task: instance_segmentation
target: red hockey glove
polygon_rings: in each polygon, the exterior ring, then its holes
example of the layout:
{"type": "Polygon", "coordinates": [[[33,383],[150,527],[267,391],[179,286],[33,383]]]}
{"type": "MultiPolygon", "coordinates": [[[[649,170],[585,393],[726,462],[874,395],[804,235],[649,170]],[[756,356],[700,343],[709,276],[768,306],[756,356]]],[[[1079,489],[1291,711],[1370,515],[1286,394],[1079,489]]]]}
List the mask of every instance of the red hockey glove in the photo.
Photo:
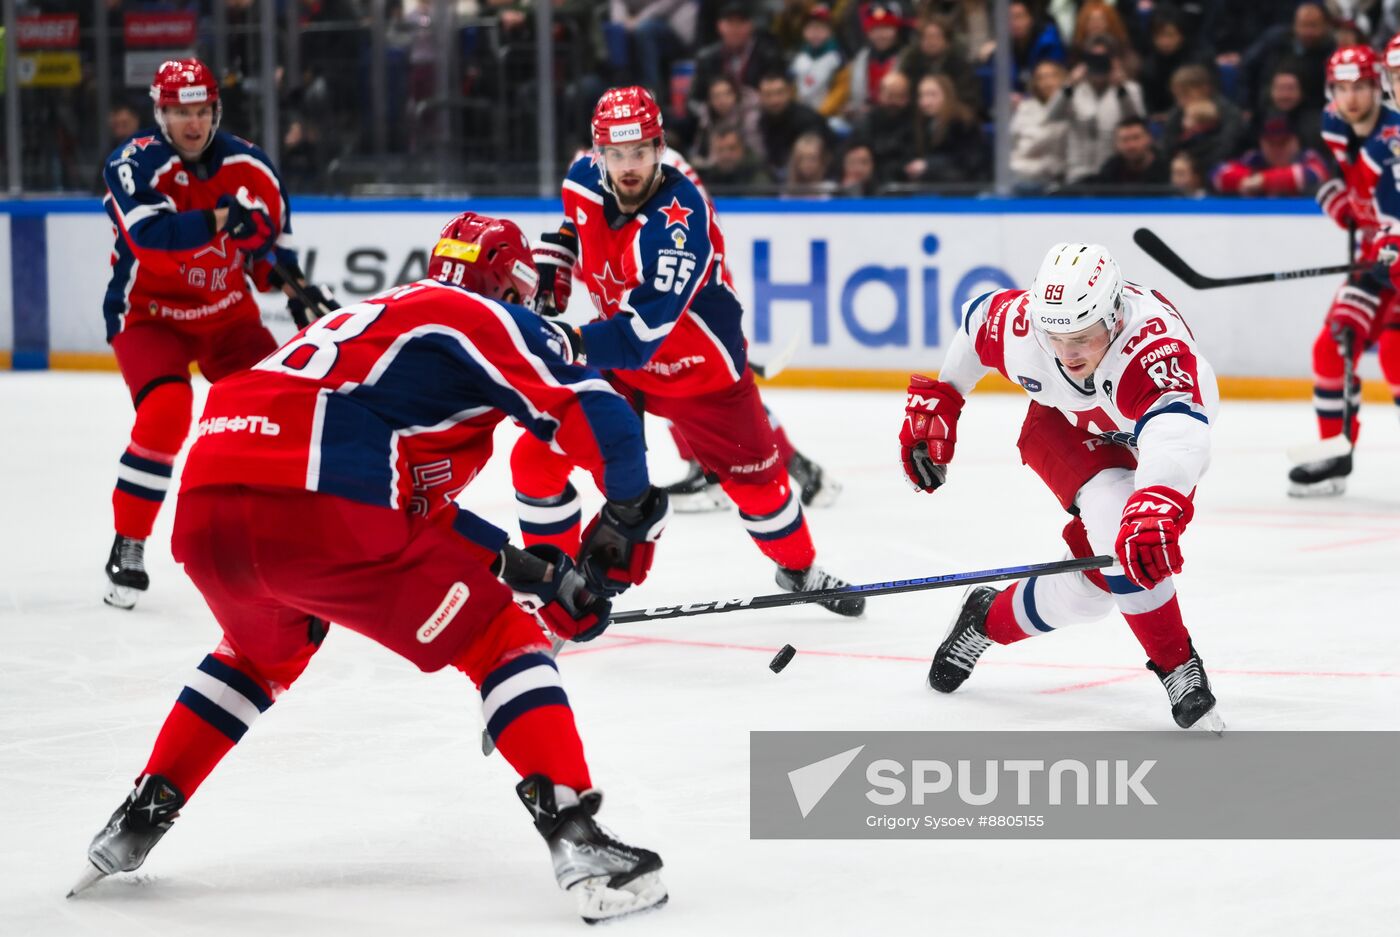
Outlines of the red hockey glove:
{"type": "Polygon", "coordinates": [[[917,490],[932,492],[946,481],[946,466],[953,456],[957,437],[956,430],[958,417],[964,404],[964,397],[951,385],[917,374],[910,376],[905,409],[906,416],[900,431],[901,461],[907,480],[917,490]]]}
{"type": "Polygon", "coordinates": [[[228,234],[229,243],[234,247],[255,258],[262,256],[274,247],[278,234],[264,203],[253,196],[246,187],[240,187],[235,196],[224,195],[219,198],[217,207],[228,209],[226,221],[222,230],[228,234]]]}
{"type": "Polygon", "coordinates": [[[611,598],[644,581],[653,561],[655,546],[670,517],[670,506],[666,492],[651,486],[644,494],[631,501],[607,501],[583,533],[579,564],[589,591],[594,594],[611,598]]]}
{"type": "Polygon", "coordinates": [[[1362,286],[1377,295],[1384,290],[1392,290],[1400,286],[1400,237],[1391,234],[1378,239],[1374,246],[1374,259],[1370,268],[1361,274],[1362,286]]]}
{"type": "Polygon", "coordinates": [[[553,633],[565,639],[580,642],[591,640],[604,632],[610,621],[611,602],[597,597],[588,592],[581,574],[567,555],[557,547],[539,544],[522,551],[507,544],[501,555],[503,560],[500,576],[512,589],[519,604],[538,615],[553,633]]]}
{"type": "Polygon", "coordinates": [[[566,311],[571,295],[574,265],[577,261],[578,239],[573,229],[566,225],[557,232],[546,232],[532,247],[532,257],[539,274],[540,280],[534,302],[534,309],[539,315],[554,316],[566,311]]]}
{"type": "Polygon", "coordinates": [[[1134,584],[1149,590],[1182,568],[1182,558],[1178,542],[1180,536],[1193,516],[1194,508],[1189,498],[1165,486],[1151,486],[1134,492],[1125,506],[1115,547],[1116,556],[1126,575],[1134,584]]]}
{"type": "Polygon", "coordinates": [[[1315,194],[1315,198],[1320,207],[1342,228],[1348,228],[1353,217],[1346,184],[1340,179],[1330,179],[1324,183],[1315,194]]]}
{"type": "Polygon", "coordinates": [[[1326,327],[1340,348],[1343,343],[1343,335],[1349,334],[1354,355],[1365,349],[1376,313],[1353,302],[1342,301],[1333,304],[1325,320],[1326,327]]]}

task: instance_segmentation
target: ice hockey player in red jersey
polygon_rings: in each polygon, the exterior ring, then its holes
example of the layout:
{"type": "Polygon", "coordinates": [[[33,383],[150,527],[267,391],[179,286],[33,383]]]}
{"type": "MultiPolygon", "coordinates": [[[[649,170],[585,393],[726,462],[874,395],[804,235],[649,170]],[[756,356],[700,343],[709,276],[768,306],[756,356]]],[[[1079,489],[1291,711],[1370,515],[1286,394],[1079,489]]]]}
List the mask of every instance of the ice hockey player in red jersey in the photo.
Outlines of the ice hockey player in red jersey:
{"type": "Polygon", "coordinates": [[[1164,684],[1177,725],[1221,727],[1207,676],[1182,619],[1172,575],[1182,569],[1179,539],[1194,514],[1193,494],[1209,460],[1210,424],[1219,405],[1215,374],[1197,350],[1187,323],[1162,293],[1124,281],[1108,250],[1095,244],[1063,243],[1050,248],[1029,290],[1005,290],[986,293],[968,303],[937,380],[912,374],[900,440],[903,471],[915,489],[933,493],[948,479],[964,397],[992,369],[1023,387],[1032,398],[1018,443],[1022,461],[1036,472],[1072,518],[1063,534],[1074,556],[1114,555],[1118,563],[1104,571],[1030,578],[1003,590],[978,585],[968,590],[946,638],[935,655],[928,679],[932,688],[948,694],[963,685],[981,654],[992,644],[1008,644],[1078,622],[1099,619],[1117,607],[1148,655],[1147,666],[1164,684]]]}
{"type": "Polygon", "coordinates": [[[189,432],[192,404],[190,365],[194,362],[211,382],[248,367],[278,346],[263,324],[248,281],[263,291],[281,285],[269,254],[275,247],[290,270],[297,264],[284,239],[290,232],[290,208],[274,166],[258,147],[219,128],[222,109],[216,77],[199,59],[165,61],[156,72],[150,91],[158,127],[140,131],[113,151],[104,167],[105,207],[115,229],[111,276],[104,302],[107,335],[136,409],[129,445],[121,457],[113,497],[115,536],[107,564],[107,604],[130,609],[150,583],[144,564],[144,547],[171,481],[173,463],[189,432]]]}
{"type": "MultiPolygon", "coordinates": [[[[1349,396],[1353,411],[1360,403],[1360,382],[1354,378],[1351,388],[1346,388],[1343,354],[1349,352],[1354,363],[1370,344],[1378,344],[1381,369],[1400,405],[1400,296],[1388,270],[1400,255],[1400,183],[1392,170],[1400,165],[1400,113],[1383,104],[1380,58],[1367,46],[1339,48],[1328,61],[1327,79],[1331,100],[1323,113],[1322,136],[1340,170],[1340,178],[1327,182],[1316,194],[1320,206],[1341,228],[1355,230],[1356,262],[1378,264],[1380,269],[1348,278],[1338,289],[1313,347],[1314,401],[1320,438],[1356,440],[1360,421],[1353,416],[1349,431],[1344,429],[1344,396],[1349,396]]],[[[1337,454],[1295,466],[1289,474],[1291,496],[1341,495],[1354,464],[1351,448],[1344,444],[1337,454]]]]}
{"type": "MultiPolygon", "coordinates": [[[[649,92],[639,86],[610,89],[598,102],[592,122],[595,151],[574,163],[563,184],[564,230],[577,247],[576,264],[599,318],[578,328],[551,320],[577,360],[601,369],[636,408],[672,421],[704,468],[716,474],[758,549],[777,564],[777,582],[790,591],[817,590],[846,584],[815,565],[815,554],[798,493],[793,490],[747,360],[747,345],[741,328],[742,310],[726,269],[723,237],[709,202],[682,173],[662,162],[665,147],[661,111],[649,92]]],[[[522,437],[511,458],[521,524],[527,542],[550,542],[570,553],[579,539],[580,499],[569,480],[570,462],[528,436],[522,437]]],[[[551,262],[541,255],[541,311],[563,308],[555,289],[564,288],[573,257],[551,262]]],[[[865,606],[862,598],[840,598],[820,603],[840,615],[859,615],[865,606]]]]}
{"type": "MultiPolygon", "coordinates": [[[[673,509],[678,513],[705,513],[730,509],[732,503],[724,493],[718,474],[703,469],[691,447],[674,425],[668,422],[667,427],[680,457],[686,464],[685,474],[677,481],[664,487],[673,509]]],[[[777,415],[765,403],[765,411],[772,426],[780,458],[796,486],[803,506],[820,508],[832,505],[840,495],[843,486],[817,462],[796,448],[777,415]]],[[[546,305],[536,310],[546,315],[560,314],[567,307],[572,288],[572,277],[566,272],[576,268],[578,256],[576,227],[566,222],[558,231],[545,233],[536,245],[535,259],[543,277],[553,285],[552,292],[546,290],[546,305]]],[[[713,203],[698,171],[674,148],[666,147],[661,154],[661,163],[674,168],[692,183],[713,209],[713,203]]],[[[573,159],[588,158],[588,151],[580,151],[573,159]]]]}
{"type": "Polygon", "coordinates": [[[628,404],[597,372],[563,360],[556,334],[526,308],[539,282],[526,240],[515,224],[464,212],[445,227],[430,256],[427,277],[322,317],[253,368],[213,385],[185,465],[171,547],[223,628],[223,639],[191,675],[166,720],[133,791],[90,845],[88,870],[74,892],[111,873],[137,869],[217,764],[310,663],[330,623],[360,632],[429,673],[451,665],[479,687],[488,731],[496,747],[523,779],[516,789],[552,853],[558,884],[576,894],[581,915],[591,923],[661,904],[666,898],[657,854],[616,841],[594,822],[602,797],[594,788],[569,704],[541,625],[512,596],[528,597],[545,625],[560,637],[587,641],[608,626],[611,601],[582,587],[589,566],[624,566],[642,580],[662,525],[636,531],[614,520],[632,505],[657,498],[646,471],[640,423],[628,404]],[[490,457],[493,430],[507,416],[599,477],[608,501],[593,530],[601,552],[577,560],[548,545],[517,550],[502,531],[453,502],[490,457]]]}

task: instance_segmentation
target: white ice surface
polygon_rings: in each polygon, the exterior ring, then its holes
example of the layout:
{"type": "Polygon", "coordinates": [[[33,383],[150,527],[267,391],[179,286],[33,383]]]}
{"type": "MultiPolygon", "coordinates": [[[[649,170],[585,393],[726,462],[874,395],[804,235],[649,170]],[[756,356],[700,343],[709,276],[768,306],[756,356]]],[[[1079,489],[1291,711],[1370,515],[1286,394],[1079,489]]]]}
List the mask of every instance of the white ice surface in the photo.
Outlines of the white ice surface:
{"type": "MultiPolygon", "coordinates": [[[[154,586],[132,613],[101,605],[101,567],[110,542],[110,491],[131,414],[117,375],[1,374],[0,478],[0,935],[430,935],[581,933],[569,897],[555,889],[546,853],[511,790],[516,777],[499,757],[481,758],[476,693],[456,671],[427,676],[357,635],[336,629],[311,667],[216,771],[139,874],[113,877],[71,902],[62,896],[83,867],[86,844],[127,791],[187,673],[217,641],[214,621],[168,554],[169,504],[147,554],[154,586]]],[[[1109,619],[988,653],[971,681],[953,697],[930,693],[923,676],[958,596],[953,590],[875,599],[860,622],[801,607],[617,628],[561,662],[597,784],[608,792],[602,819],[623,838],[663,853],[671,906],[617,927],[633,934],[1396,934],[1398,847],[1392,842],[1219,841],[755,842],[748,839],[748,731],[759,729],[1172,729],[1164,695],[1122,619],[1109,619]],[[784,642],[800,651],[781,676],[765,666],[784,642]]],[[[1400,432],[1392,410],[1371,405],[1350,493],[1341,500],[1301,502],[1285,498],[1283,449],[1313,432],[1307,405],[1225,402],[1214,456],[1185,545],[1180,601],[1232,729],[1400,729],[1400,644],[1396,634],[1400,537],[1400,432]]],[[[1063,514],[1014,452],[1024,398],[973,396],[947,489],[927,497],[904,487],[893,442],[902,407],[897,393],[769,392],[796,442],[847,485],[836,507],[810,514],[823,565],[854,582],[1059,559],[1063,514]]],[[[619,607],[774,592],[770,565],[751,547],[732,514],[675,517],[650,580],[619,607]]],[[[503,437],[497,460],[467,492],[468,504],[507,528],[513,525],[503,437]]],[[[679,465],[656,433],[655,477],[669,482],[679,465]]]]}

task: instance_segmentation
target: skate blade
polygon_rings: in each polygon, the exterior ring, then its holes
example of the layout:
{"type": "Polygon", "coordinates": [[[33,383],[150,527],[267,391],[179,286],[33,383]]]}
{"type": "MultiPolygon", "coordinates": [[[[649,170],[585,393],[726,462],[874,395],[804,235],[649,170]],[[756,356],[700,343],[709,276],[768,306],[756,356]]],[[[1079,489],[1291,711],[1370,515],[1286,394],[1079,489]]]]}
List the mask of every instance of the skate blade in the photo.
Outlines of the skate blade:
{"type": "Polygon", "coordinates": [[[717,486],[713,486],[713,490],[709,488],[700,492],[670,496],[670,508],[677,513],[709,513],[730,510],[730,502],[726,495],[717,486]]]}
{"type": "Polygon", "coordinates": [[[1191,727],[1194,729],[1212,732],[1218,737],[1222,736],[1227,726],[1218,712],[1218,708],[1213,708],[1205,714],[1191,727]]]}
{"type": "Polygon", "coordinates": [[[1344,494],[1346,489],[1346,477],[1338,477],[1310,484],[1291,483],[1288,493],[1289,497],[1302,498],[1334,497],[1344,494]]]}
{"type": "Polygon", "coordinates": [[[89,861],[87,868],[67,894],[65,898],[72,898],[108,875],[89,861]]]}
{"type": "Polygon", "coordinates": [[[1296,445],[1287,450],[1287,456],[1290,462],[1295,465],[1318,461],[1323,461],[1348,455],[1352,452],[1352,445],[1345,435],[1338,435],[1318,442],[1296,445]]]}
{"type": "Polygon", "coordinates": [[[133,609],[142,591],[126,586],[121,586],[109,583],[107,590],[104,595],[104,601],[107,605],[126,610],[133,609]]]}
{"type": "Polygon", "coordinates": [[[669,895],[657,871],[640,876],[617,889],[608,887],[606,878],[601,877],[584,881],[569,890],[575,893],[580,915],[586,923],[592,925],[614,921],[624,917],[651,910],[658,909],[668,901],[669,895]]]}

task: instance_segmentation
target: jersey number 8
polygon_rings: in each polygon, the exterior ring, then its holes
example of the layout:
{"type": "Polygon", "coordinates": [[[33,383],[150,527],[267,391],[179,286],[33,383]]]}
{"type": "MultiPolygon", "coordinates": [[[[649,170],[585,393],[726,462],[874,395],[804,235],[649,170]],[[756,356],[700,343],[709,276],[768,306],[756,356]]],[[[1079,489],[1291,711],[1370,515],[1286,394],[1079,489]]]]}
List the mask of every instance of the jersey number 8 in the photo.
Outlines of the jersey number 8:
{"type": "Polygon", "coordinates": [[[328,376],[339,358],[339,344],[359,336],[378,318],[385,308],[382,304],[360,303],[343,308],[310,324],[298,338],[255,365],[256,369],[283,373],[314,380],[321,380],[328,376]]]}

